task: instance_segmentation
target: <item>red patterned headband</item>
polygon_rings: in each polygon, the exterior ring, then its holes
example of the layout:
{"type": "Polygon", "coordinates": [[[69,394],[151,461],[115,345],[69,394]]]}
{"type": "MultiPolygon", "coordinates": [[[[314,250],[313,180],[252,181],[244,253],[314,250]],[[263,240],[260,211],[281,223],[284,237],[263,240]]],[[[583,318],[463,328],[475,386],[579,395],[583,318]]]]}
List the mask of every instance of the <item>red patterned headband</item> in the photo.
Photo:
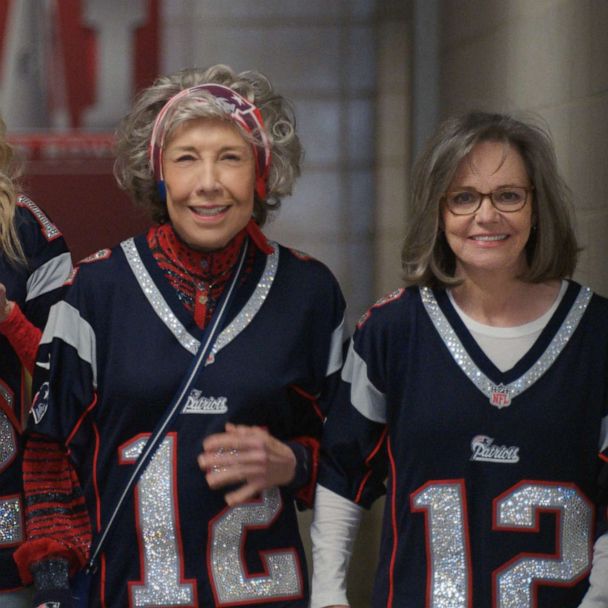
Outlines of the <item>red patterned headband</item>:
{"type": "Polygon", "coordinates": [[[257,107],[233,90],[223,85],[208,83],[198,85],[181,91],[167,101],[157,116],[153,128],[149,149],[150,161],[154,177],[158,184],[160,190],[164,191],[164,183],[162,167],[162,154],[166,132],[166,127],[167,118],[178,101],[185,97],[196,97],[199,92],[205,92],[215,97],[225,110],[228,117],[242,127],[248,133],[260,138],[263,147],[253,145],[256,168],[256,192],[261,201],[266,199],[266,186],[271,160],[271,150],[261,113],[257,107]]]}

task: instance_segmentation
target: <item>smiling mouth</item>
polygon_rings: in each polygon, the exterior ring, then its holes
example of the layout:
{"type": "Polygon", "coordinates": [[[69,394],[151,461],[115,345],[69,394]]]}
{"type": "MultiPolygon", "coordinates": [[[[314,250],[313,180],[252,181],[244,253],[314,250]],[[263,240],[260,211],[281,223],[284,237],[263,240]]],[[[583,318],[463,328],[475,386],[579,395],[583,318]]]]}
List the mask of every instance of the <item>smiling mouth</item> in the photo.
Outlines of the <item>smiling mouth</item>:
{"type": "Polygon", "coordinates": [[[499,241],[504,240],[509,237],[507,236],[509,235],[482,235],[474,236],[470,237],[472,240],[486,242],[499,241]]]}
{"type": "Polygon", "coordinates": [[[202,217],[211,217],[219,215],[223,213],[228,210],[229,206],[221,206],[217,207],[192,207],[191,211],[195,214],[202,217]]]}

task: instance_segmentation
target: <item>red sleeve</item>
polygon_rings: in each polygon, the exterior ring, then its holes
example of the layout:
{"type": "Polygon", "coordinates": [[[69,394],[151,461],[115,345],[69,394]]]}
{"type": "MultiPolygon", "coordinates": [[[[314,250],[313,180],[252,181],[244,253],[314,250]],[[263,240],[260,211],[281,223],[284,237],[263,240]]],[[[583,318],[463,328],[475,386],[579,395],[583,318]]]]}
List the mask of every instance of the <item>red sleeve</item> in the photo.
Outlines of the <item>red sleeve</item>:
{"type": "Polygon", "coordinates": [[[18,305],[15,302],[12,310],[8,317],[0,324],[0,333],[5,335],[19,358],[22,364],[31,375],[35,364],[36,355],[42,332],[26,318],[18,305]]]}
{"type": "Polygon", "coordinates": [[[89,553],[91,541],[91,527],[86,505],[77,476],[71,464],[65,448],[59,443],[47,439],[40,435],[33,435],[28,438],[24,454],[23,472],[26,501],[26,525],[27,541],[18,548],[14,555],[22,581],[26,584],[32,583],[31,566],[42,560],[54,557],[62,557],[68,560],[72,574],[85,564],[89,553]]]}

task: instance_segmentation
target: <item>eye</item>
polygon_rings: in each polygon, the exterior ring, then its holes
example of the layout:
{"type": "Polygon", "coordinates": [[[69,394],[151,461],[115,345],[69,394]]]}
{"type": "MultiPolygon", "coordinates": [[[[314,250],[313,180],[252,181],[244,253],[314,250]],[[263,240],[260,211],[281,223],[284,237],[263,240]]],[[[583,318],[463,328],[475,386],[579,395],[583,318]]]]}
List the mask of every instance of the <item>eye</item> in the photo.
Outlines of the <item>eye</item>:
{"type": "Polygon", "coordinates": [[[236,163],[242,162],[244,160],[245,154],[239,151],[231,150],[227,150],[220,155],[220,160],[225,161],[236,163]]]}
{"type": "Polygon", "coordinates": [[[521,202],[525,197],[525,190],[520,188],[505,188],[507,189],[502,189],[495,192],[494,196],[497,203],[510,204],[517,204],[521,202]]]}
{"type": "Polygon", "coordinates": [[[477,197],[475,193],[470,191],[456,191],[448,194],[448,200],[450,204],[457,205],[466,205],[471,204],[475,202],[477,197]]]}
{"type": "Polygon", "coordinates": [[[194,160],[194,156],[190,153],[182,153],[173,158],[174,162],[182,163],[189,162],[194,160]]]}

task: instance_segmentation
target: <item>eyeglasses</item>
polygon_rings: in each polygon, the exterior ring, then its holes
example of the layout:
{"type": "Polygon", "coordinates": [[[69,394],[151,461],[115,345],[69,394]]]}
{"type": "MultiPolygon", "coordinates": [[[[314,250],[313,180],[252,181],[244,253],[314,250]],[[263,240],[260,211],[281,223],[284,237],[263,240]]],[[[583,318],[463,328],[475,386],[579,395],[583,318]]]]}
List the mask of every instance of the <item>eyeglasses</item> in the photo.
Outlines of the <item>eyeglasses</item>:
{"type": "Polygon", "coordinates": [[[532,191],[534,187],[507,186],[487,193],[481,193],[474,189],[466,189],[446,192],[443,197],[445,201],[449,211],[455,215],[469,215],[475,213],[479,209],[484,198],[488,197],[495,208],[499,211],[509,213],[521,210],[526,204],[528,197],[528,193],[532,191]]]}

